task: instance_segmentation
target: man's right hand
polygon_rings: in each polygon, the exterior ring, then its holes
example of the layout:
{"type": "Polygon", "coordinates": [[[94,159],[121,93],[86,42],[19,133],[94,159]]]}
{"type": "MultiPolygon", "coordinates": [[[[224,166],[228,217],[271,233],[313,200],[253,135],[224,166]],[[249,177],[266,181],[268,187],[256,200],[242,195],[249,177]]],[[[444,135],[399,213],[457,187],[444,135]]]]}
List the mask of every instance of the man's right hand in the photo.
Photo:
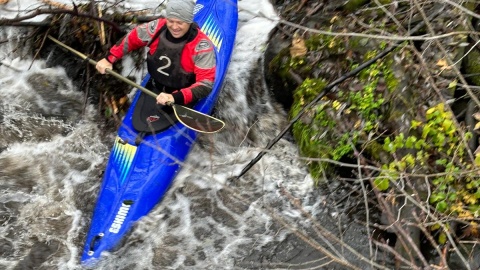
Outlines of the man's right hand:
{"type": "Polygon", "coordinates": [[[106,69],[108,69],[112,70],[112,64],[105,59],[104,57],[103,59],[97,62],[96,67],[97,71],[102,74],[104,74],[106,73],[106,69]]]}

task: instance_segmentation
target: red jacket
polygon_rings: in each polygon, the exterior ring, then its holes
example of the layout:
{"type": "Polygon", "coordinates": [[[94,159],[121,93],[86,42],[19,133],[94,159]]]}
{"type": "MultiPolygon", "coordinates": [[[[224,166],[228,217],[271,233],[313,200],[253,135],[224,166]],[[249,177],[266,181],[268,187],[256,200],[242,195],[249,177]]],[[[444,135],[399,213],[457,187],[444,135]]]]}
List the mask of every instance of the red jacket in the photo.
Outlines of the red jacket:
{"type": "MultiPolygon", "coordinates": [[[[183,104],[189,104],[207,96],[212,90],[215,77],[216,65],[216,58],[214,46],[207,36],[197,27],[196,35],[188,38],[187,42],[184,47],[180,59],[180,65],[186,72],[195,74],[195,82],[191,85],[181,89],[172,93],[176,103],[183,104]],[[206,42],[210,46],[205,46],[206,42]]],[[[139,25],[132,30],[118,43],[111,48],[107,60],[112,63],[120,59],[129,52],[149,45],[149,54],[152,55],[156,50],[160,40],[156,34],[166,23],[166,19],[161,18],[144,24],[139,25]]],[[[190,31],[185,35],[189,35],[190,31]]]]}

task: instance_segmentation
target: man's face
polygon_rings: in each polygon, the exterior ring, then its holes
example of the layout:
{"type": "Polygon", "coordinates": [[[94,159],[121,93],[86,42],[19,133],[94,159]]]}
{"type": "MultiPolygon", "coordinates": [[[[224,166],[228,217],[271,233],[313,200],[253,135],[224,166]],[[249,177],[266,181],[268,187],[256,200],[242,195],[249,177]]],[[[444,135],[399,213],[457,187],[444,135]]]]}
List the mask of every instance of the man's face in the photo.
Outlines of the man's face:
{"type": "Polygon", "coordinates": [[[167,23],[166,23],[168,31],[169,30],[173,37],[178,38],[180,38],[184,36],[187,32],[189,30],[190,24],[178,19],[174,18],[167,18],[167,23]]]}

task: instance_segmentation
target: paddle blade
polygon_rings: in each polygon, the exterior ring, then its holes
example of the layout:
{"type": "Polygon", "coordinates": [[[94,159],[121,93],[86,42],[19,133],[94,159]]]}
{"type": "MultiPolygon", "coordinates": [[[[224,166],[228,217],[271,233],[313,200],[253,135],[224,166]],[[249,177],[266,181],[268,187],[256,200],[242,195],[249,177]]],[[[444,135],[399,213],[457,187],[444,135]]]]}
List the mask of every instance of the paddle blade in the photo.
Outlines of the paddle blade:
{"type": "Polygon", "coordinates": [[[183,124],[189,128],[202,133],[214,133],[219,131],[225,126],[224,122],[209,115],[201,113],[190,108],[174,104],[170,104],[173,106],[175,114],[178,120],[183,124]]]}

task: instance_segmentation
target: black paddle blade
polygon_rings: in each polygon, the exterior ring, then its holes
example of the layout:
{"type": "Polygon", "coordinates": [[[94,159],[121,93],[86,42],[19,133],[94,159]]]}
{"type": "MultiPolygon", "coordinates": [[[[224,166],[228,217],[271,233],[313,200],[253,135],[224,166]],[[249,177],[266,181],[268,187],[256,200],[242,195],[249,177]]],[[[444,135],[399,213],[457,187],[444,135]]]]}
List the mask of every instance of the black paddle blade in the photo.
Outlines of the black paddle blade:
{"type": "Polygon", "coordinates": [[[219,131],[225,126],[224,122],[220,120],[210,116],[191,109],[186,107],[174,104],[171,104],[174,109],[177,119],[183,124],[189,128],[202,133],[214,133],[219,131]]]}

